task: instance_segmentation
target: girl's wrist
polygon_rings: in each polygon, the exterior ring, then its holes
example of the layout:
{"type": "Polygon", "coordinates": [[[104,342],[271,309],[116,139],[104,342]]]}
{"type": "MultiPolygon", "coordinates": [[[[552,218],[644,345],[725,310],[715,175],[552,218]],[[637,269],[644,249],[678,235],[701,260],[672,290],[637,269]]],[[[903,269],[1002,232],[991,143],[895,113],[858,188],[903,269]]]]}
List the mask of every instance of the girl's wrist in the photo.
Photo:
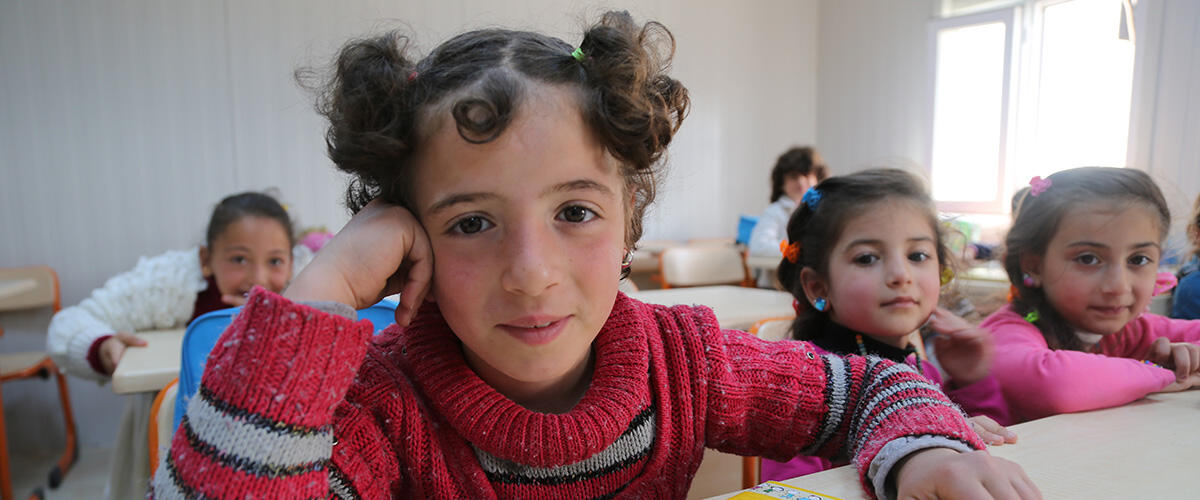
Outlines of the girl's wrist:
{"type": "Polygon", "coordinates": [[[357,309],[354,295],[338,276],[326,276],[316,261],[306,268],[282,291],[281,295],[294,302],[319,302],[323,301],[343,303],[357,309]]]}

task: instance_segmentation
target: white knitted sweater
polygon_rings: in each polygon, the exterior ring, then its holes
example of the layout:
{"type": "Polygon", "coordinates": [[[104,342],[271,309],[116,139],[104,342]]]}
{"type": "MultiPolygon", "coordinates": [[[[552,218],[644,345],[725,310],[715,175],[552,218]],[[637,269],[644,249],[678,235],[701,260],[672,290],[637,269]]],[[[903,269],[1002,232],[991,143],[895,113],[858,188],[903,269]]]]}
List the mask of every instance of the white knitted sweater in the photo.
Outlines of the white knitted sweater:
{"type": "MultiPolygon", "coordinates": [[[[104,381],[106,377],[94,371],[87,360],[88,350],[98,337],[121,331],[130,332],[183,327],[192,316],[197,295],[206,289],[207,283],[203,277],[198,247],[186,250],[174,250],[152,257],[141,257],[132,270],[114,276],[78,305],[65,308],[54,315],[48,329],[47,349],[54,362],[68,373],[85,378],[104,381]]],[[[293,276],[312,259],[312,252],[301,244],[294,248],[293,276]]]]}

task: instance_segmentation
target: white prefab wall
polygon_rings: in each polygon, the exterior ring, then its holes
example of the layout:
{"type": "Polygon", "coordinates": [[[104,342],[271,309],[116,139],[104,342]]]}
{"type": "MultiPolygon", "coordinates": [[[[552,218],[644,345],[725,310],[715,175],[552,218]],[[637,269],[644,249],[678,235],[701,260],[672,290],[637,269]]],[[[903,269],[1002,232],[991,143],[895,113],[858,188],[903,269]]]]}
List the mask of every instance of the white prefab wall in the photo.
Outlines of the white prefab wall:
{"type": "MultiPolygon", "coordinates": [[[[138,257],[199,244],[210,208],[225,194],[276,186],[300,227],[322,225],[336,231],[348,218],[340,203],[346,181],[325,158],[322,125],[309,96],[292,81],[295,68],[324,65],[346,39],[396,27],[410,31],[421,54],[453,34],[470,28],[496,26],[545,31],[576,45],[586,24],[610,8],[628,9],[638,20],[657,19],[674,32],[678,45],[673,73],[691,90],[693,109],[669,151],[670,169],[656,207],[647,215],[645,239],[733,236],[739,213],[757,213],[767,204],[769,171],[776,156],[790,145],[812,143],[816,136],[817,0],[758,0],[750,3],[709,0],[661,0],[577,3],[543,0],[505,1],[192,1],[114,0],[102,2],[48,1],[0,1],[0,266],[47,264],[61,275],[64,306],[77,303],[110,276],[133,267],[138,257]]],[[[61,443],[54,391],[50,383],[22,382],[4,386],[4,399],[14,454],[61,443]]],[[[70,386],[84,446],[110,444],[123,403],[108,388],[76,380],[70,386]]],[[[5,331],[0,351],[41,349],[48,313],[0,315],[5,331]]]]}

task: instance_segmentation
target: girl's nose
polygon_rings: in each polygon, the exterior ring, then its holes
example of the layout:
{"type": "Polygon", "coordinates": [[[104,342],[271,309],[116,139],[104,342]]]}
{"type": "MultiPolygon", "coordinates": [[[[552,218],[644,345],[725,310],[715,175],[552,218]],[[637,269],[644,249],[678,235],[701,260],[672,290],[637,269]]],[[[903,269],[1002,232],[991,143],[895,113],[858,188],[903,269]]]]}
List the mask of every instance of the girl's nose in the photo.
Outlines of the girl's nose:
{"type": "Polygon", "coordinates": [[[259,264],[254,266],[252,272],[250,273],[251,281],[251,285],[258,285],[270,289],[270,270],[267,264],[259,264]]]}
{"type": "Polygon", "coordinates": [[[1130,277],[1128,271],[1122,266],[1116,265],[1110,266],[1105,274],[1105,278],[1102,284],[1101,291],[1106,294],[1121,294],[1130,288],[1130,277]]]}
{"type": "Polygon", "coordinates": [[[888,285],[893,287],[903,285],[911,282],[911,278],[912,274],[907,259],[900,259],[892,258],[886,268],[887,270],[887,281],[888,285]]]}
{"type": "Polygon", "coordinates": [[[511,293],[535,297],[556,284],[559,266],[565,258],[549,228],[539,224],[531,224],[524,227],[510,227],[510,231],[504,235],[502,255],[505,260],[501,281],[503,288],[511,293]]]}

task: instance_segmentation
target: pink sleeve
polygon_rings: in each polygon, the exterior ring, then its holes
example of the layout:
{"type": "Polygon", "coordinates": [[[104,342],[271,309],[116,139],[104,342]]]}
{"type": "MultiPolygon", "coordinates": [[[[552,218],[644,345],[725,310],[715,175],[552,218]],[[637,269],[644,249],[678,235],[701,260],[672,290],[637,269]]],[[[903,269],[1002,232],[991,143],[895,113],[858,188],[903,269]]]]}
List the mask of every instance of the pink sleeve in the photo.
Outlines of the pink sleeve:
{"type": "Polygon", "coordinates": [[[964,412],[970,416],[984,415],[991,418],[1001,425],[1011,425],[1013,421],[1007,404],[998,381],[994,376],[990,375],[983,379],[967,386],[952,388],[947,384],[942,386],[950,399],[961,407],[964,412]]]}
{"type": "Polygon", "coordinates": [[[1141,359],[1145,358],[1154,340],[1159,337],[1167,337],[1173,342],[1183,342],[1200,343],[1200,320],[1191,320],[1173,319],[1158,315],[1146,313],[1142,315],[1127,326],[1120,337],[1114,339],[1113,345],[1109,345],[1106,338],[1101,344],[1106,353],[1113,352],[1125,352],[1127,356],[1141,359]]]}
{"type": "Polygon", "coordinates": [[[1050,349],[1038,329],[1005,306],[985,320],[980,326],[993,332],[997,351],[992,372],[999,383],[1016,423],[1061,413],[1082,411],[1117,406],[1136,400],[1173,383],[1174,375],[1168,370],[1144,364],[1138,360],[1076,351],[1050,349]]]}

